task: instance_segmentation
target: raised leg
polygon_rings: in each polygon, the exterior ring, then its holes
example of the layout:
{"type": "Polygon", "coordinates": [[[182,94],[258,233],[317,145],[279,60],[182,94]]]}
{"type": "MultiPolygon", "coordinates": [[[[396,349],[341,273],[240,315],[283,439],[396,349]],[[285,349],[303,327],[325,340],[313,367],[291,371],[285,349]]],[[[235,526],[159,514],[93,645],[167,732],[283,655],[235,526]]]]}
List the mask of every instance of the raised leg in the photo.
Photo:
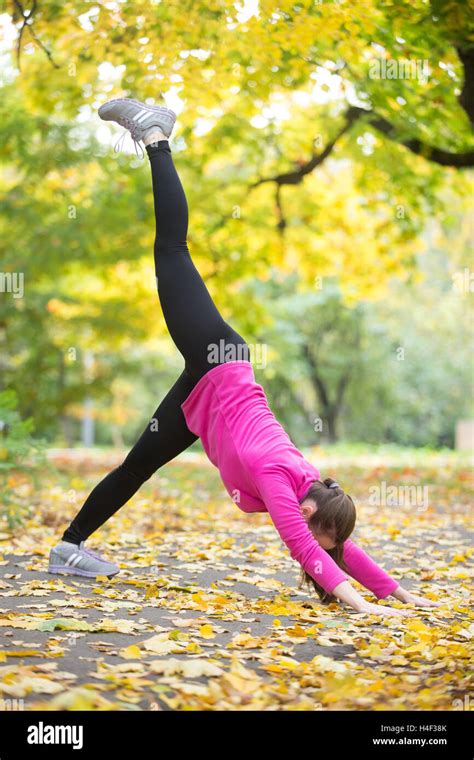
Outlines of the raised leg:
{"type": "Polygon", "coordinates": [[[168,141],[164,140],[146,147],[151,164],[156,223],[156,233],[154,253],[158,292],[165,320],[172,339],[184,357],[188,371],[198,378],[218,363],[223,363],[225,359],[216,362],[216,354],[212,352],[212,346],[220,345],[224,348],[220,355],[226,355],[225,346],[238,346],[238,358],[249,360],[249,351],[245,340],[222,318],[190,256],[187,243],[188,207],[184,191],[173,161],[168,141]]]}

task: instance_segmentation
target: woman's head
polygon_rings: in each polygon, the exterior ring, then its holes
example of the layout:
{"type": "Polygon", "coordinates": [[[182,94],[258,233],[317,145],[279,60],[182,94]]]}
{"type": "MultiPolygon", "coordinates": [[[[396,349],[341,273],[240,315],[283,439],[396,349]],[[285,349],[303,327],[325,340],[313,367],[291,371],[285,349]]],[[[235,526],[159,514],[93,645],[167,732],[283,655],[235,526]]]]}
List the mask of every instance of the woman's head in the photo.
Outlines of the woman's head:
{"type": "MultiPolygon", "coordinates": [[[[356,520],[356,512],[353,500],[332,478],[327,478],[323,481],[315,481],[312,485],[301,504],[301,510],[311,531],[322,548],[326,550],[329,554],[342,569],[346,570],[343,560],[343,548],[344,542],[351,534],[354,528],[356,520]]],[[[313,585],[323,603],[328,604],[337,598],[326,592],[309,574],[302,570],[301,580],[309,585],[313,585]]]]}

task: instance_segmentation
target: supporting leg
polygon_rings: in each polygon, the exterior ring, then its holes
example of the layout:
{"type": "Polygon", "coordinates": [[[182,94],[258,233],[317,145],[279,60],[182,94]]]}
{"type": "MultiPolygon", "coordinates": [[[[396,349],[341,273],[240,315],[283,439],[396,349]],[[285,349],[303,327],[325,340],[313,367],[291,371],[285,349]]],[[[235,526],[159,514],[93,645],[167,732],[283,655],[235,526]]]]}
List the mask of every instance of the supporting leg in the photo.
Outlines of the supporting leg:
{"type": "Polygon", "coordinates": [[[102,525],[132,497],[145,481],[149,479],[155,471],[187,449],[197,438],[187,427],[181,406],[197,382],[184,370],[155,412],[152,419],[121,465],[111,472],[94,488],[81,509],[64,533],[62,539],[74,543],[85,540],[102,525]]]}

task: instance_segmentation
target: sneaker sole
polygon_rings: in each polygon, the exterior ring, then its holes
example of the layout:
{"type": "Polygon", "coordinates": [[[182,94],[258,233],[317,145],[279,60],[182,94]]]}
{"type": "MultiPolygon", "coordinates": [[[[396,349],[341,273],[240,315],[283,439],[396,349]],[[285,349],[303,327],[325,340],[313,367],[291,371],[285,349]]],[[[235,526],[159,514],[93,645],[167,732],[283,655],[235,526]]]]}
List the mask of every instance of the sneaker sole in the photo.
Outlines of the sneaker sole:
{"type": "Polygon", "coordinates": [[[124,103],[128,104],[132,103],[144,110],[146,110],[150,113],[154,113],[163,114],[163,111],[170,116],[173,122],[170,132],[170,135],[177,117],[172,110],[167,108],[164,106],[149,106],[134,99],[117,98],[106,102],[106,103],[99,107],[98,111],[99,117],[106,121],[110,119],[104,119],[100,112],[106,107],[115,104],[124,103]]]}
{"type": "Polygon", "coordinates": [[[70,567],[66,566],[49,566],[48,571],[50,573],[56,574],[73,575],[79,575],[87,577],[91,577],[95,578],[99,575],[106,575],[106,577],[112,577],[117,574],[119,570],[107,573],[108,572],[97,572],[82,570],[78,569],[73,571],[70,567]]]}

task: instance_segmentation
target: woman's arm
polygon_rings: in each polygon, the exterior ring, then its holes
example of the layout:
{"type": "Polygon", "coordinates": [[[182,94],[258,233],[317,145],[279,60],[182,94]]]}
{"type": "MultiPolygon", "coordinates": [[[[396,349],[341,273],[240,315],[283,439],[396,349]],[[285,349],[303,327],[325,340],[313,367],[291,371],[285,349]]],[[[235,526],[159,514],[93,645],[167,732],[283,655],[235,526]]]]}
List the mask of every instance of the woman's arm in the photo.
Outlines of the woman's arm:
{"type": "Polygon", "coordinates": [[[343,558],[347,568],[348,573],[356,580],[372,592],[380,599],[392,594],[399,585],[398,581],[393,578],[384,570],[360,547],[351,539],[347,539],[344,543],[343,558]]]}
{"type": "Polygon", "coordinates": [[[334,587],[347,579],[346,575],[327,552],[321,547],[311,532],[301,511],[301,507],[297,499],[295,492],[285,471],[275,466],[270,468],[266,467],[254,474],[254,480],[262,500],[281,538],[288,548],[292,558],[299,562],[303,569],[321,585],[330,594],[334,587]]]}
{"type": "Polygon", "coordinates": [[[346,564],[348,573],[356,580],[375,594],[380,599],[390,595],[405,603],[411,603],[417,606],[439,606],[440,603],[414,595],[406,590],[374,561],[369,555],[349,538],[344,543],[343,559],[346,564]]]}
{"type": "Polygon", "coordinates": [[[398,616],[412,613],[367,602],[348,582],[347,577],[333,559],[319,544],[308,527],[293,489],[285,472],[276,467],[262,471],[254,476],[260,495],[281,538],[289,549],[291,557],[299,562],[306,572],[314,578],[320,586],[348,604],[358,612],[368,612],[372,614],[398,616]]]}
{"type": "Polygon", "coordinates": [[[395,616],[413,616],[414,612],[380,605],[366,601],[350,584],[346,581],[337,585],[332,591],[334,595],[358,612],[363,612],[369,614],[395,616]]]}
{"type": "Polygon", "coordinates": [[[392,596],[405,603],[413,604],[418,607],[441,606],[442,603],[417,595],[413,594],[399,585],[392,593],[392,596]]]}

